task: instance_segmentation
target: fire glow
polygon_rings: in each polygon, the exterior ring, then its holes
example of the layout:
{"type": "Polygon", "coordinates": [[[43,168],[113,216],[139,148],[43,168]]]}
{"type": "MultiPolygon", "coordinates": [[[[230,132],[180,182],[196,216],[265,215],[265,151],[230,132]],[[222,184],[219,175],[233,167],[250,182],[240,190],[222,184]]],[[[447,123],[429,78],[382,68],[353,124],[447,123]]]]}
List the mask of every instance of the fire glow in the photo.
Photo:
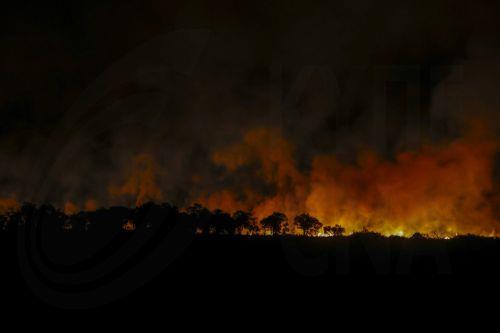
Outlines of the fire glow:
{"type": "MultiPolygon", "coordinates": [[[[499,204],[499,186],[493,178],[493,163],[498,146],[497,141],[486,134],[486,130],[479,125],[468,134],[456,140],[438,144],[424,145],[417,150],[400,152],[392,160],[385,160],[368,150],[360,151],[355,163],[343,163],[334,155],[318,155],[313,158],[308,168],[300,169],[294,157],[294,147],[279,130],[271,128],[255,128],[245,133],[240,141],[212,152],[211,162],[222,170],[221,179],[234,177],[244,169],[251,182],[232,182],[229,186],[214,190],[204,187],[197,175],[193,175],[194,185],[190,192],[188,205],[199,203],[212,210],[219,209],[231,213],[238,210],[251,211],[259,221],[275,212],[281,212],[287,215],[290,222],[297,214],[308,213],[315,217],[325,226],[342,225],[347,234],[362,230],[369,230],[385,235],[410,236],[417,232],[442,238],[452,237],[459,234],[472,234],[484,236],[498,236],[499,230],[498,210],[499,204]],[[256,184],[263,185],[271,190],[263,191],[256,184]]],[[[161,168],[150,154],[139,154],[125,172],[125,180],[120,184],[112,184],[108,186],[109,197],[116,201],[122,199],[123,204],[130,206],[139,206],[148,201],[162,202],[166,197],[158,184],[161,168]]],[[[64,206],[64,212],[69,215],[74,214],[81,210],[91,211],[100,206],[94,199],[89,198],[80,204],[68,200],[64,206]]],[[[11,197],[0,200],[1,214],[19,209],[19,202],[11,197]]],[[[291,227],[290,233],[300,233],[291,227]]]]}
{"type": "Polygon", "coordinates": [[[306,211],[316,217],[325,225],[341,224],[348,233],[366,229],[388,235],[409,236],[416,232],[446,237],[469,233],[486,236],[496,236],[498,232],[498,217],[495,212],[498,207],[498,184],[494,184],[492,169],[497,143],[483,134],[481,129],[473,131],[466,137],[438,145],[424,146],[417,151],[399,153],[393,161],[382,160],[369,150],[359,153],[358,161],[353,165],[343,164],[332,155],[315,156],[309,172],[299,172],[293,157],[293,148],[278,132],[267,129],[257,129],[247,133],[242,141],[214,153],[212,157],[215,164],[222,166],[230,173],[257,161],[261,167],[256,172],[256,176],[273,185],[276,190],[272,195],[263,196],[249,188],[243,189],[225,189],[196,199],[210,209],[219,208],[228,211],[252,208],[259,220],[275,211],[285,212],[290,217],[306,211]]]}

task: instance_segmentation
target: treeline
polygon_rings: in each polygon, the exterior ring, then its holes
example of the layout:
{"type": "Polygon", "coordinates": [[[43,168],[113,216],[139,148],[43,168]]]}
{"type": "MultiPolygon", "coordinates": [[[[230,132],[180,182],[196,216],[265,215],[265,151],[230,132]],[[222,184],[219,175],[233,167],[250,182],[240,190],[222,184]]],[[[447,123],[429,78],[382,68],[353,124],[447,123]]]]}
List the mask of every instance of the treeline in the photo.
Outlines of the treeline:
{"type": "Polygon", "coordinates": [[[238,234],[248,234],[250,235],[263,234],[277,235],[288,234],[293,230],[297,230],[304,235],[315,236],[322,232],[328,235],[334,236],[341,236],[345,231],[343,227],[339,225],[333,227],[325,226],[316,218],[306,213],[295,216],[291,221],[284,213],[276,212],[258,221],[251,211],[236,211],[233,215],[218,209],[211,211],[198,203],[186,209],[186,213],[191,221],[196,227],[196,231],[201,234],[227,234],[231,235],[238,234]]]}
{"type": "Polygon", "coordinates": [[[321,233],[330,236],[342,236],[346,230],[340,225],[330,226],[325,226],[316,218],[306,213],[295,216],[291,219],[281,212],[275,212],[259,221],[251,211],[237,211],[231,214],[219,209],[210,210],[199,204],[195,204],[183,210],[169,203],[158,204],[150,202],[136,208],[118,207],[101,208],[94,211],[82,211],[75,214],[66,214],[61,210],[46,204],[39,206],[28,203],[23,204],[18,210],[5,213],[0,215],[0,224],[3,230],[7,230],[14,225],[23,225],[27,223],[49,223],[58,227],[65,231],[80,230],[88,231],[92,227],[105,224],[110,226],[119,227],[125,231],[134,231],[138,225],[145,224],[147,228],[154,223],[163,223],[171,227],[179,224],[192,229],[193,232],[204,235],[267,235],[300,234],[308,236],[315,236],[321,233]]]}
{"type": "MultiPolygon", "coordinates": [[[[306,213],[300,214],[291,218],[280,212],[275,212],[259,221],[251,211],[237,211],[231,214],[219,209],[211,210],[199,204],[195,204],[185,209],[181,209],[169,203],[160,204],[149,202],[138,207],[130,208],[119,206],[115,206],[107,208],[100,208],[94,211],[83,211],[73,214],[69,214],[48,204],[37,206],[30,203],[25,203],[15,210],[0,214],[0,231],[14,230],[14,226],[39,223],[68,232],[72,231],[121,230],[125,232],[131,232],[143,224],[147,229],[159,224],[168,229],[178,226],[187,229],[191,232],[202,235],[271,235],[340,236],[345,235],[345,229],[342,225],[325,226],[315,217],[306,213]]],[[[366,227],[352,235],[378,236],[383,238],[381,234],[371,231],[366,227]]],[[[410,238],[452,238],[436,234],[426,235],[416,232],[410,238]]],[[[484,238],[476,235],[454,235],[454,237],[484,238]]]]}

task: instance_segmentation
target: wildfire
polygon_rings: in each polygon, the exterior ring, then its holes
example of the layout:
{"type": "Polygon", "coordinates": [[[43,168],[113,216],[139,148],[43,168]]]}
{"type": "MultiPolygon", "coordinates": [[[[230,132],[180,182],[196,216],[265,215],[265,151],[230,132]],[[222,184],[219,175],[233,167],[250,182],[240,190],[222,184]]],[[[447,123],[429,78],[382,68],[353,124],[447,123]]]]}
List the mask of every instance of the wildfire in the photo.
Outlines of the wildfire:
{"type": "MultiPolygon", "coordinates": [[[[400,152],[391,160],[383,159],[371,150],[360,151],[355,163],[342,162],[334,155],[316,155],[308,166],[299,166],[295,157],[294,147],[281,131],[273,128],[258,128],[248,131],[240,141],[214,151],[211,156],[211,162],[222,170],[221,183],[230,185],[216,189],[202,184],[203,180],[193,174],[195,185],[189,190],[190,204],[199,203],[212,210],[219,209],[231,213],[238,211],[252,211],[258,221],[276,212],[283,212],[289,219],[289,232],[298,233],[291,220],[297,215],[307,213],[316,218],[325,226],[342,226],[347,234],[363,230],[370,230],[388,236],[394,235],[407,237],[419,232],[430,237],[449,238],[461,234],[474,234],[484,236],[497,236],[500,231],[499,216],[500,186],[493,176],[494,159],[499,146],[498,141],[489,136],[484,126],[474,126],[468,135],[453,141],[421,146],[418,150],[400,152]]],[[[159,184],[160,168],[151,154],[140,154],[135,157],[129,168],[124,170],[122,183],[108,185],[110,201],[139,206],[148,201],[161,202],[165,197],[159,184]]],[[[95,210],[99,205],[93,198],[77,203],[68,200],[62,208],[67,215],[75,214],[82,208],[88,211],[95,210]]],[[[10,198],[0,199],[0,213],[6,214],[20,208],[17,200],[10,198]]],[[[327,236],[329,232],[320,230],[317,236],[327,236]]]]}
{"type": "Polygon", "coordinates": [[[240,142],[215,152],[212,157],[213,163],[224,167],[229,175],[243,168],[258,164],[252,177],[275,189],[270,195],[261,195],[256,189],[234,187],[196,198],[201,203],[212,209],[222,207],[229,212],[243,207],[252,208],[259,220],[277,210],[293,216],[302,212],[309,212],[326,225],[341,224],[349,234],[364,228],[386,235],[410,236],[416,232],[445,237],[468,233],[489,236],[498,234],[499,220],[495,213],[498,188],[492,177],[493,160],[499,144],[488,136],[477,126],[465,137],[451,142],[424,146],[416,151],[400,152],[393,161],[383,160],[371,151],[361,151],[356,164],[341,163],[334,155],[321,155],[314,158],[310,170],[300,171],[293,157],[293,146],[283,138],[280,132],[273,129],[258,129],[248,132],[240,142]]]}
{"type": "Polygon", "coordinates": [[[20,205],[18,201],[14,198],[12,197],[9,197],[5,198],[0,198],[0,214],[7,214],[17,210],[18,209],[20,205]]]}
{"type": "Polygon", "coordinates": [[[108,191],[112,198],[125,198],[134,200],[135,205],[139,206],[148,201],[160,201],[164,198],[161,190],[157,184],[158,167],[155,162],[152,156],[148,154],[140,154],[134,158],[131,167],[127,172],[127,178],[124,184],[118,186],[114,185],[109,186],[108,191]]]}
{"type": "Polygon", "coordinates": [[[73,202],[71,201],[67,201],[64,206],[64,213],[67,215],[71,215],[75,214],[79,211],[79,207],[73,202]]]}

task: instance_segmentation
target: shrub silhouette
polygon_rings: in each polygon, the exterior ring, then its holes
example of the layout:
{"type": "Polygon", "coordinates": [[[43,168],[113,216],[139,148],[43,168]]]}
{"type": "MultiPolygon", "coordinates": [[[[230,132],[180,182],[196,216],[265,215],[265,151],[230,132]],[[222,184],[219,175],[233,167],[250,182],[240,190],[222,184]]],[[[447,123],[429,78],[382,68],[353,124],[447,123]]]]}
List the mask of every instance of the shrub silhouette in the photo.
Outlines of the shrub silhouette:
{"type": "Polygon", "coordinates": [[[324,233],[330,236],[341,236],[344,234],[345,230],[341,225],[337,224],[333,226],[326,226],[322,229],[324,229],[324,233]]]}

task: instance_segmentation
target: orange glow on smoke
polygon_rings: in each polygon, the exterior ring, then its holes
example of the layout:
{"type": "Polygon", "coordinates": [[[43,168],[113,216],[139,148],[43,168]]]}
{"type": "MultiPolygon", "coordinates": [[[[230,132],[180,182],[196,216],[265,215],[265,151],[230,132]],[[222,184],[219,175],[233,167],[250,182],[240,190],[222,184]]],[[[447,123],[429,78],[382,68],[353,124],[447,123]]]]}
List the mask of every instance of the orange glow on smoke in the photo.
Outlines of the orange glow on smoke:
{"type": "Polygon", "coordinates": [[[136,206],[139,206],[148,201],[159,201],[163,200],[163,195],[161,190],[157,184],[158,167],[155,162],[152,156],[148,154],[140,154],[134,158],[131,167],[127,172],[125,182],[120,186],[112,185],[108,187],[108,192],[112,198],[131,198],[136,206]]]}
{"type": "Polygon", "coordinates": [[[67,201],[64,205],[64,213],[67,215],[71,215],[75,214],[79,212],[79,207],[74,203],[70,201],[67,201]]]}
{"type": "MultiPolygon", "coordinates": [[[[72,201],[66,201],[64,204],[63,210],[66,215],[72,215],[76,214],[82,210],[80,206],[74,202],[72,201]]],[[[95,211],[97,208],[97,202],[91,198],[84,202],[83,209],[85,211],[95,211]]]]}
{"type": "MultiPolygon", "coordinates": [[[[257,162],[259,166],[255,176],[259,177],[267,184],[274,185],[276,194],[265,196],[250,188],[240,189],[246,200],[238,200],[236,194],[228,190],[223,190],[224,194],[217,192],[205,198],[199,198],[197,200],[211,209],[216,201],[218,205],[227,206],[233,204],[236,209],[245,209],[252,208],[255,214],[259,219],[271,214],[275,211],[286,212],[288,216],[304,211],[307,188],[307,177],[297,170],[293,156],[293,146],[284,139],[279,131],[272,129],[260,128],[248,132],[243,138],[243,142],[235,144],[214,153],[212,159],[216,165],[223,166],[231,173],[239,168],[257,162]],[[220,198],[227,198],[227,202],[221,205],[220,198]],[[214,201],[214,197],[219,199],[214,201]]],[[[229,207],[225,210],[232,211],[236,210],[229,207]]]]}
{"type": "Polygon", "coordinates": [[[17,210],[20,206],[19,202],[14,198],[10,197],[6,198],[0,198],[0,214],[6,214],[11,213],[17,210]]]}
{"type": "Polygon", "coordinates": [[[97,202],[93,199],[89,199],[85,202],[84,209],[86,211],[95,211],[97,208],[97,202]]]}
{"type": "Polygon", "coordinates": [[[259,165],[254,176],[276,188],[272,195],[263,196],[248,188],[237,188],[227,189],[194,199],[211,209],[221,208],[227,211],[252,208],[256,216],[261,219],[275,211],[284,212],[290,218],[302,212],[307,212],[318,218],[325,225],[342,224],[348,233],[365,228],[388,235],[410,235],[416,232],[438,235],[442,237],[468,233],[491,236],[499,234],[498,207],[498,184],[494,184],[492,174],[494,156],[498,148],[498,142],[486,135],[486,127],[480,122],[476,122],[466,137],[447,143],[423,146],[417,151],[401,152],[392,160],[381,160],[375,153],[368,151],[360,152],[355,165],[342,163],[332,155],[316,156],[313,160],[311,170],[300,172],[293,157],[293,146],[283,138],[280,132],[273,129],[256,129],[247,133],[241,142],[226,147],[213,153],[212,159],[215,164],[224,167],[229,174],[243,167],[255,164],[259,165]]]}
{"type": "MultiPolygon", "coordinates": [[[[325,226],[341,225],[350,233],[365,229],[388,235],[410,236],[416,232],[442,237],[471,233],[486,236],[498,236],[500,232],[500,183],[494,181],[493,172],[494,160],[499,148],[498,141],[489,135],[487,126],[481,121],[472,121],[471,130],[463,137],[452,141],[425,145],[416,150],[399,152],[392,160],[383,159],[371,150],[359,151],[356,163],[344,163],[332,154],[315,156],[308,167],[298,167],[293,146],[278,129],[270,128],[258,128],[248,131],[239,141],[214,151],[211,156],[211,162],[222,170],[221,180],[232,177],[235,181],[228,182],[226,187],[215,190],[203,186],[203,178],[197,174],[192,176],[193,182],[198,185],[190,189],[189,198],[190,203],[200,203],[210,209],[221,209],[230,213],[240,210],[252,210],[258,221],[274,212],[284,212],[291,222],[297,214],[308,213],[319,219],[325,226]]],[[[161,170],[151,154],[141,154],[136,156],[121,176],[121,181],[108,186],[109,199],[115,203],[139,206],[148,201],[162,202],[164,198],[159,181],[161,170]]],[[[92,198],[78,203],[67,201],[64,205],[64,213],[75,214],[83,207],[87,211],[95,210],[99,203],[92,198]]],[[[0,214],[7,214],[18,209],[20,205],[15,198],[1,198],[0,203],[0,214]]]]}

